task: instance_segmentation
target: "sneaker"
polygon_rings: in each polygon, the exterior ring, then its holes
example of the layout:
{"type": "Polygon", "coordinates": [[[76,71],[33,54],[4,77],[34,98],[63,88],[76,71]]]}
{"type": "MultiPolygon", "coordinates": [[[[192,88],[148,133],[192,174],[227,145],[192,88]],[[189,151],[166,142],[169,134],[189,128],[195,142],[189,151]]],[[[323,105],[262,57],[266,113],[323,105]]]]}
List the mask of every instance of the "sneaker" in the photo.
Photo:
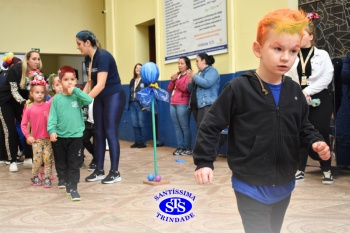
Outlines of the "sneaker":
{"type": "Polygon", "coordinates": [[[180,154],[181,155],[192,155],[192,150],[189,148],[186,148],[182,149],[182,150],[180,154]]]}
{"type": "Polygon", "coordinates": [[[304,176],[304,172],[298,170],[295,175],[295,178],[296,182],[300,182],[305,180],[304,176]]]}
{"type": "Polygon", "coordinates": [[[66,196],[67,194],[68,196],[71,195],[71,190],[70,183],[65,183],[66,196]]]}
{"type": "Polygon", "coordinates": [[[110,184],[118,182],[122,180],[122,179],[119,172],[113,171],[111,170],[107,176],[100,182],[103,184],[110,184]]]}
{"type": "Polygon", "coordinates": [[[30,158],[31,159],[27,159],[23,161],[23,165],[25,166],[29,166],[32,167],[32,159],[30,158]]]}
{"type": "Polygon", "coordinates": [[[333,177],[330,170],[329,171],[323,172],[323,176],[322,183],[325,184],[333,184],[333,177]]]}
{"type": "MultiPolygon", "coordinates": [[[[23,164],[23,161],[17,160],[14,162],[18,165],[23,164]]],[[[8,165],[13,164],[11,163],[13,162],[9,161],[4,162],[7,164],[5,165],[8,165]]]]}
{"type": "Polygon", "coordinates": [[[70,194],[71,196],[71,200],[74,201],[80,201],[81,199],[81,197],[77,191],[78,190],[71,190],[70,194]]]}
{"type": "Polygon", "coordinates": [[[96,164],[95,164],[92,162],[91,162],[88,167],[88,171],[94,171],[96,168],[96,164]]]}
{"type": "Polygon", "coordinates": [[[12,162],[9,167],[9,171],[12,172],[18,172],[18,168],[16,162],[12,162]]]}
{"type": "Polygon", "coordinates": [[[49,177],[46,177],[44,180],[44,188],[51,188],[52,187],[52,183],[49,177]]]}
{"type": "Polygon", "coordinates": [[[145,143],[140,143],[137,148],[143,148],[147,147],[145,143]]]}
{"type": "Polygon", "coordinates": [[[140,143],[136,142],[129,147],[131,148],[138,148],[139,144],[140,143]]]}
{"type": "Polygon", "coordinates": [[[105,178],[105,175],[103,170],[101,171],[97,169],[95,169],[93,173],[84,179],[88,182],[91,182],[101,180],[105,178]]]}
{"type": "Polygon", "coordinates": [[[173,153],[173,155],[180,155],[182,151],[182,149],[181,148],[177,148],[173,153]]]}
{"type": "Polygon", "coordinates": [[[58,180],[58,188],[61,189],[65,188],[65,182],[62,178],[61,180],[58,180]]]}
{"type": "Polygon", "coordinates": [[[33,176],[35,177],[31,178],[31,184],[34,186],[41,186],[42,185],[41,181],[38,176],[33,176]]]}
{"type": "Polygon", "coordinates": [[[6,164],[7,161],[5,160],[0,160],[0,164],[6,164]]]}

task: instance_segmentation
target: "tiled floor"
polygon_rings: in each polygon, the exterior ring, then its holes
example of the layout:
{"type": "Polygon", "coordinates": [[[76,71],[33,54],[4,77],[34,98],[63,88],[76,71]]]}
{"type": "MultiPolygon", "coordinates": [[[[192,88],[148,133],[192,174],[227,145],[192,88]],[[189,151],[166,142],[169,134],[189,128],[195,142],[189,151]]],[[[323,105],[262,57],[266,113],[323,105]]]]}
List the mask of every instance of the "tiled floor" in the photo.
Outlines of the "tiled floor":
{"type": "MultiPolygon", "coordinates": [[[[81,170],[81,182],[79,186],[79,191],[82,196],[82,201],[73,203],[63,190],[57,188],[57,179],[55,179],[53,188],[34,187],[29,184],[30,169],[19,165],[19,172],[13,173],[8,172],[8,165],[0,164],[0,232],[96,232],[228,232],[244,232],[237,209],[234,193],[230,185],[230,173],[225,158],[218,158],[215,164],[214,179],[214,185],[197,185],[194,181],[194,166],[191,156],[172,156],[173,148],[161,147],[157,148],[159,171],[163,178],[171,183],[166,185],[152,186],[143,183],[149,173],[153,173],[153,148],[150,144],[146,149],[130,149],[131,142],[121,142],[121,152],[120,171],[123,179],[120,183],[104,185],[99,182],[88,183],[83,180],[89,173],[86,168],[81,170]],[[180,195],[169,195],[160,197],[159,193],[173,188],[190,192],[195,199],[190,201],[193,205],[187,216],[191,213],[193,217],[184,222],[166,222],[157,217],[157,213],[165,214],[160,211],[159,203],[169,197],[184,197],[180,195]],[[187,161],[183,163],[176,162],[177,157],[187,161]],[[157,202],[154,197],[159,197],[157,202]]],[[[350,184],[349,173],[345,172],[338,176],[333,185],[321,185],[321,171],[315,167],[308,167],[305,181],[297,184],[282,228],[282,232],[302,232],[333,233],[350,232],[350,184]]],[[[105,165],[107,171],[109,167],[109,159],[105,165]]],[[[90,161],[89,156],[85,162],[87,166],[90,161]]]]}

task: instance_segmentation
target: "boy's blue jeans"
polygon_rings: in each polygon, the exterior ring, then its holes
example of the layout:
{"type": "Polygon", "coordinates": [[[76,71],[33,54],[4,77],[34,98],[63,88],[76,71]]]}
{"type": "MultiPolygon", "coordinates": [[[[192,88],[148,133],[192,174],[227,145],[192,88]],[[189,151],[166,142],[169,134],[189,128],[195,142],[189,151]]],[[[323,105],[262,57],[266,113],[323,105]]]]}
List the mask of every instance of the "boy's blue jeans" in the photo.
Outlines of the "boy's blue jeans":
{"type": "Polygon", "coordinates": [[[178,105],[170,105],[170,114],[175,131],[176,135],[177,143],[177,147],[180,148],[191,148],[191,141],[190,118],[191,110],[189,109],[187,104],[182,104],[178,105]]]}
{"type": "Polygon", "coordinates": [[[140,104],[136,101],[130,103],[130,114],[134,131],[135,141],[136,142],[145,144],[147,140],[147,130],[146,126],[147,116],[147,110],[142,110],[142,108],[140,104]]]}

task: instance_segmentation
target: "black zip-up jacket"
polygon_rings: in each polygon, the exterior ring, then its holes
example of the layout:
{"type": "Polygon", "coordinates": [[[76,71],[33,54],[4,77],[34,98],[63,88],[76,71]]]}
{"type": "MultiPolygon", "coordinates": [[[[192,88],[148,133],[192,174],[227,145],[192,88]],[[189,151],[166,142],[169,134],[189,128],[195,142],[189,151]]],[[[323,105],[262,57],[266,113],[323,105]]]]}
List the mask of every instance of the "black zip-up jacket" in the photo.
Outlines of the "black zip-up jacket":
{"type": "Polygon", "coordinates": [[[199,128],[193,153],[194,161],[198,169],[204,167],[212,167],[216,155],[215,150],[221,130],[229,125],[227,157],[229,166],[235,177],[251,185],[281,185],[293,180],[300,160],[299,151],[301,147],[307,148],[311,157],[320,161],[318,154],[312,150],[312,143],[319,141],[324,141],[322,137],[308,120],[308,111],[309,107],[299,85],[288,77],[284,77],[279,100],[279,106],[276,106],[274,98],[271,91],[266,83],[258,79],[252,71],[230,81],[225,87],[204,118],[199,128]]]}
{"type": "Polygon", "coordinates": [[[26,89],[22,89],[20,88],[20,84],[22,73],[22,65],[21,63],[17,63],[12,67],[8,70],[8,76],[2,86],[1,84],[0,91],[0,106],[1,106],[7,103],[14,103],[15,101],[21,104],[25,104],[24,103],[29,96],[29,91],[25,88],[26,89]]]}

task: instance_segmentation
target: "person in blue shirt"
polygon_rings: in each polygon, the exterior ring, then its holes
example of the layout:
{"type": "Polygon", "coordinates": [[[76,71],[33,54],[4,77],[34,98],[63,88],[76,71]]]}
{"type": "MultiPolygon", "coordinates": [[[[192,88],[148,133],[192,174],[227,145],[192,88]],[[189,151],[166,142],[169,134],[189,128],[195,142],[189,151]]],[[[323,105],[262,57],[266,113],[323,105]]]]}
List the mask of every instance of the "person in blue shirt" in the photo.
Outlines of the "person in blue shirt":
{"type": "Polygon", "coordinates": [[[299,52],[303,29],[309,21],[304,12],[288,9],[281,9],[267,14],[258,24],[257,40],[253,44],[253,52],[260,62],[257,70],[248,72],[231,80],[224,88],[221,94],[208,111],[199,127],[193,152],[194,162],[196,166],[195,177],[197,184],[213,183],[213,163],[216,157],[216,148],[219,138],[220,132],[228,126],[228,141],[227,156],[228,164],[232,172],[232,184],[245,231],[251,233],[255,232],[274,233],[280,232],[285,214],[290,201],[292,191],[296,185],[294,176],[300,161],[299,151],[301,147],[308,149],[309,154],[313,159],[326,160],[330,158],[330,149],[320,134],[310,123],[308,119],[309,108],[300,86],[289,77],[284,75],[292,66],[299,52]]]}
{"type": "Polygon", "coordinates": [[[104,185],[121,181],[121,177],[118,169],[120,154],[120,146],[118,136],[118,129],[124,109],[126,101],[125,93],[122,87],[115,59],[108,51],[101,49],[101,45],[92,31],[84,30],[76,34],[77,49],[85,56],[85,63],[86,71],[88,75],[88,79],[84,89],[94,100],[93,116],[95,128],[94,143],[94,147],[96,159],[96,168],[92,174],[84,179],[89,182],[101,180],[104,185]],[[106,138],[108,142],[111,166],[109,174],[105,177],[104,168],[104,164],[106,145],[106,138]]]}
{"type": "Polygon", "coordinates": [[[199,71],[197,73],[191,69],[187,69],[188,81],[188,89],[190,93],[191,91],[189,106],[193,114],[198,129],[199,126],[203,118],[211,106],[217,98],[219,93],[220,80],[220,76],[217,70],[212,66],[215,62],[214,56],[203,53],[199,53],[196,58],[196,64],[199,71]]]}

